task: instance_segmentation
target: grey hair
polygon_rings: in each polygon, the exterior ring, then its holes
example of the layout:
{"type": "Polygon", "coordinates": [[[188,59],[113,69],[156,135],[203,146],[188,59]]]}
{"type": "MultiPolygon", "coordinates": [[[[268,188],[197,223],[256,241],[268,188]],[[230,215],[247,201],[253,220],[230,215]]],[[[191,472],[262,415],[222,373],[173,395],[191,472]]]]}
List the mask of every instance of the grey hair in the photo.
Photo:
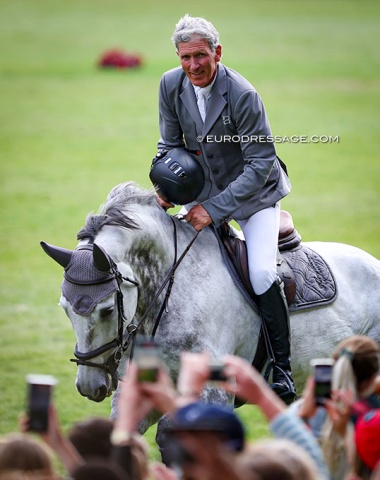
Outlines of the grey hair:
{"type": "Polygon", "coordinates": [[[210,47],[214,52],[219,44],[219,33],[211,23],[202,17],[192,17],[187,14],[180,19],[176,25],[172,38],[173,42],[178,52],[178,44],[184,42],[188,42],[195,37],[201,37],[208,41],[210,47]]]}

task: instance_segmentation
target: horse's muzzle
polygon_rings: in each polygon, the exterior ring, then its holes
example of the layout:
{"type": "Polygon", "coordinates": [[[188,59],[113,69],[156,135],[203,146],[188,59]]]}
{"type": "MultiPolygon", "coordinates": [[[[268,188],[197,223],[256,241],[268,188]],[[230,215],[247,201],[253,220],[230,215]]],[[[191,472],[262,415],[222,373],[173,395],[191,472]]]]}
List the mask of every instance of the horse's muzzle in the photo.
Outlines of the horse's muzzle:
{"type": "Polygon", "coordinates": [[[78,369],[76,384],[77,391],[83,396],[92,401],[100,403],[106,398],[112,395],[113,388],[112,387],[112,382],[110,376],[103,371],[98,372],[94,369],[90,369],[81,365],[78,369]]]}

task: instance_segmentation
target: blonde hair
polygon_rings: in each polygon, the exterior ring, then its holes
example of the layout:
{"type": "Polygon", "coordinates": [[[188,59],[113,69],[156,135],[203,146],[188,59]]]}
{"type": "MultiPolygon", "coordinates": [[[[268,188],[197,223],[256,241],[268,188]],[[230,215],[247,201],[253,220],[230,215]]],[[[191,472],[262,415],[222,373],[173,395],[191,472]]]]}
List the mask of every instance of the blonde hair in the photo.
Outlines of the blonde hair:
{"type": "MultiPolygon", "coordinates": [[[[380,347],[378,343],[372,339],[366,336],[354,335],[340,342],[333,353],[332,357],[335,361],[332,377],[332,390],[346,389],[351,391],[355,401],[364,394],[367,394],[366,388],[371,379],[374,379],[379,372],[380,362],[380,347]]],[[[335,429],[333,423],[329,417],[327,417],[322,428],[321,439],[321,443],[326,462],[331,471],[336,470],[340,461],[345,455],[345,438],[340,435],[335,429]]],[[[352,436],[353,432],[353,427],[349,423],[347,436],[352,436]]]]}
{"type": "Polygon", "coordinates": [[[262,480],[270,480],[280,478],[283,480],[318,480],[320,477],[316,466],[313,460],[307,452],[297,444],[289,440],[283,439],[268,439],[255,442],[247,446],[240,456],[237,462],[237,469],[242,478],[249,479],[254,479],[258,477],[262,480]]]}

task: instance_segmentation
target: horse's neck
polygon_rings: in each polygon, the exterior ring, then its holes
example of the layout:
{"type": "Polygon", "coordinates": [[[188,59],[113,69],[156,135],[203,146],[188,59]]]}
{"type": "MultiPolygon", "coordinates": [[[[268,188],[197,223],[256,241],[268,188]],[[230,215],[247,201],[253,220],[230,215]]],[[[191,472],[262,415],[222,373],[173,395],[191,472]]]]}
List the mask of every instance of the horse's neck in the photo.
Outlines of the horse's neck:
{"type": "Polygon", "coordinates": [[[140,229],[136,234],[134,242],[134,248],[140,251],[145,249],[148,244],[153,254],[160,257],[161,267],[167,266],[169,268],[178,257],[188,246],[197,232],[185,221],[180,221],[162,210],[157,212],[154,208],[153,213],[149,209],[145,208],[139,217],[140,225],[140,229]]]}

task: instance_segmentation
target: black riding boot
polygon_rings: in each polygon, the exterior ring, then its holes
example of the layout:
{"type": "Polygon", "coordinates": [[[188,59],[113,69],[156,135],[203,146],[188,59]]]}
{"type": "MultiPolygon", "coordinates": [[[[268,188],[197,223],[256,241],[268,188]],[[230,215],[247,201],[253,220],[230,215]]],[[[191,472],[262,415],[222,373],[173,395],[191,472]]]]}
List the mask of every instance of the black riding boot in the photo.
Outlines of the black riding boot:
{"type": "Polygon", "coordinates": [[[288,309],[284,292],[282,282],[279,277],[266,292],[258,297],[261,317],[266,327],[273,353],[273,368],[272,383],[270,386],[285,403],[291,403],[297,398],[291,372],[290,359],[290,342],[289,319],[288,309]]]}

